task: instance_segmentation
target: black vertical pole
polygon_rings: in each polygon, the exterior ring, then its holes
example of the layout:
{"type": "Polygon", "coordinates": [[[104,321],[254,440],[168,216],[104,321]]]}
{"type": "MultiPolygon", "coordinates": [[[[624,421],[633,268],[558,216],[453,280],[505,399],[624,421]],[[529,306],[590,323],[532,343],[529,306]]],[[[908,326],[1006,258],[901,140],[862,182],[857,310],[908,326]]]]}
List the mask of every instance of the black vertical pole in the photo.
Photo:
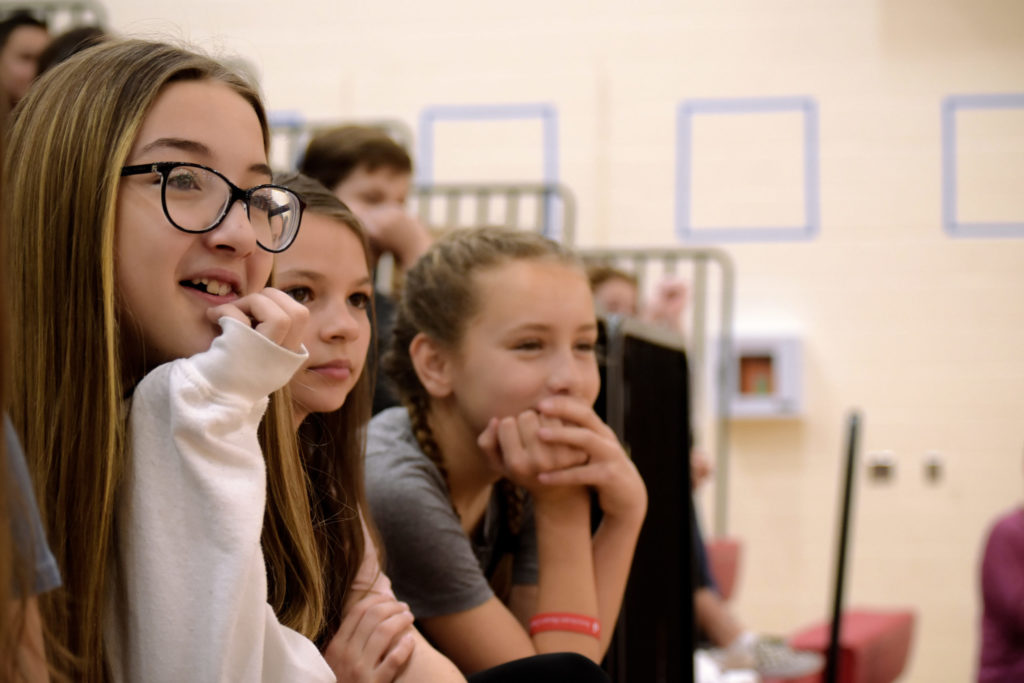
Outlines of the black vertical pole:
{"type": "Polygon", "coordinates": [[[846,558],[849,533],[853,486],[860,417],[854,410],[848,415],[847,433],[846,467],[843,486],[844,487],[838,545],[835,589],[830,638],[828,645],[824,683],[837,683],[838,671],[840,628],[842,612],[846,558]]]}

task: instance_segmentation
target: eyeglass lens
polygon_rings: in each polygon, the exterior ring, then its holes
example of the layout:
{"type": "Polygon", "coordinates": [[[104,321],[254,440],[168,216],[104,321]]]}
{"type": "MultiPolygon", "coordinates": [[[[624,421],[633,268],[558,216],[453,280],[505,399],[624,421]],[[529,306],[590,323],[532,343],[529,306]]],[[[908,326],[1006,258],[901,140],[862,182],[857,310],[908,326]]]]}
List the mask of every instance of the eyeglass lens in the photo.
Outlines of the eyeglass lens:
{"type": "MultiPolygon", "coordinates": [[[[176,166],[166,176],[164,198],[170,219],[182,229],[197,232],[205,230],[218,222],[226,211],[231,200],[231,188],[223,178],[204,169],[191,166],[176,166]]],[[[248,216],[259,243],[273,250],[290,240],[300,218],[299,205],[295,196],[290,192],[274,187],[261,187],[251,194],[248,206],[248,216]]]]}

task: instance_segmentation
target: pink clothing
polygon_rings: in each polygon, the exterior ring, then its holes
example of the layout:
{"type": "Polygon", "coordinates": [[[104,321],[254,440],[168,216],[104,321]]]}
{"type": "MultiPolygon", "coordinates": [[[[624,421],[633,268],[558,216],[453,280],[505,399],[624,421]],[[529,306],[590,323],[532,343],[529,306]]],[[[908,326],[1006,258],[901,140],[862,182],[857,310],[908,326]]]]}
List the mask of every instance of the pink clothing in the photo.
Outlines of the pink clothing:
{"type": "Polygon", "coordinates": [[[990,532],[984,553],[981,570],[981,581],[983,604],[981,655],[978,676],[978,683],[1019,683],[1024,680],[1024,509],[1018,509],[998,520],[990,532]]]}
{"type": "Polygon", "coordinates": [[[378,551],[369,532],[364,520],[362,524],[364,539],[364,554],[362,563],[352,583],[351,590],[352,599],[357,600],[369,592],[386,595],[395,598],[389,578],[383,572],[380,566],[378,551]]]}

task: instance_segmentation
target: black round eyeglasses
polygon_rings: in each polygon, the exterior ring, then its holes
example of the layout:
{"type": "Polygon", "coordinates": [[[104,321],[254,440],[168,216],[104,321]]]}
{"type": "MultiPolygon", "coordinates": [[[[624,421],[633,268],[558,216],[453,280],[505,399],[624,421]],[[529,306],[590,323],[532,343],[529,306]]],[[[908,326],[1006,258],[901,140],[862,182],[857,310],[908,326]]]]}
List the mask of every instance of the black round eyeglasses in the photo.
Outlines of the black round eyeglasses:
{"type": "Polygon", "coordinates": [[[258,245],[268,252],[279,253],[287,249],[293,242],[298,232],[305,203],[294,191],[274,184],[262,184],[243,191],[218,171],[201,165],[187,162],[157,162],[123,167],[120,176],[128,176],[152,173],[161,175],[161,195],[163,210],[167,218],[177,229],[189,233],[203,233],[215,229],[224,219],[235,201],[241,200],[245,206],[248,218],[255,231],[258,245]]]}

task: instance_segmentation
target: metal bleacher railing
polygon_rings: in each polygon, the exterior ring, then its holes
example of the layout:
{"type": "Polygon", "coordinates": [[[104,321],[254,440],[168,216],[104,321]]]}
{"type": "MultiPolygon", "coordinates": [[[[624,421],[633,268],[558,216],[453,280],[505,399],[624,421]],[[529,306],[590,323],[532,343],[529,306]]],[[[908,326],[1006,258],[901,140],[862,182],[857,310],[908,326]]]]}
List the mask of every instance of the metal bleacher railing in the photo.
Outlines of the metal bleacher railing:
{"type": "Polygon", "coordinates": [[[418,185],[413,188],[411,202],[413,211],[423,223],[439,231],[456,228],[487,226],[500,226],[539,232],[570,246],[575,243],[576,202],[569,188],[559,183],[436,183],[418,185]]]}
{"type": "Polygon", "coordinates": [[[271,135],[272,165],[276,168],[295,168],[300,160],[310,139],[317,134],[338,126],[355,124],[379,128],[406,149],[411,149],[413,138],[412,130],[404,121],[396,119],[346,120],[334,120],[310,121],[297,112],[269,112],[269,122],[271,135]]]}
{"type": "Polygon", "coordinates": [[[661,247],[657,248],[578,248],[577,251],[586,262],[610,265],[635,275],[642,293],[645,283],[659,277],[681,277],[688,283],[690,303],[686,323],[687,354],[691,368],[691,383],[692,405],[705,405],[713,434],[712,442],[715,462],[713,531],[715,536],[726,536],[727,529],[729,405],[733,384],[732,351],[735,279],[734,263],[725,251],[713,248],[661,247]]]}

